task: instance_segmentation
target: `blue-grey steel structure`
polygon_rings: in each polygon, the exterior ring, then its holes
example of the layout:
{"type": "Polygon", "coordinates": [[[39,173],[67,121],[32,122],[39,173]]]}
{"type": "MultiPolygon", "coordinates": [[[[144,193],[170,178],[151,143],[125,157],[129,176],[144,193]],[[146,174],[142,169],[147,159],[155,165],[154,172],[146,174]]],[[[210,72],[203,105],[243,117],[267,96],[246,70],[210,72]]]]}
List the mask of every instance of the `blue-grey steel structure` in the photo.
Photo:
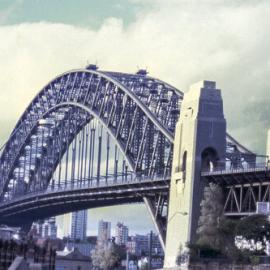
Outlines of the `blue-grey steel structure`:
{"type": "MultiPolygon", "coordinates": [[[[14,225],[31,222],[37,219],[82,209],[101,206],[135,202],[145,202],[155,223],[161,239],[165,237],[168,196],[170,180],[175,125],[179,117],[183,93],[165,82],[148,76],[145,70],[140,70],[135,74],[115,72],[99,71],[95,65],[90,65],[84,69],[73,70],[60,75],[48,83],[33,99],[19,120],[2,151],[0,159],[0,221],[14,225]]],[[[256,155],[240,144],[227,134],[227,168],[238,170],[256,162],[256,155]]],[[[208,181],[218,181],[212,173],[203,173],[203,177],[208,181]]],[[[225,178],[216,173],[227,186],[225,178]]]]}

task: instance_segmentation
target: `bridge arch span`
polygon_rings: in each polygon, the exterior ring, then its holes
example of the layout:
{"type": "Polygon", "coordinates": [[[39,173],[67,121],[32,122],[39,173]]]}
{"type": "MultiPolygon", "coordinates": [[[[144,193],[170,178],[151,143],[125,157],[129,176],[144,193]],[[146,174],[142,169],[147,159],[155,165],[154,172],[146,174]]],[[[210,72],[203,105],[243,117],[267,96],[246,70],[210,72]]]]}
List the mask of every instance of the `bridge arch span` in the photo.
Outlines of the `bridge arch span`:
{"type": "MultiPolygon", "coordinates": [[[[30,142],[33,149],[33,137],[37,131],[38,126],[42,126],[41,121],[46,119],[46,115],[50,115],[49,120],[57,119],[57,109],[61,107],[79,107],[101,121],[115,139],[121,150],[125,155],[132,170],[149,174],[155,174],[155,168],[159,167],[160,173],[170,166],[169,157],[172,150],[173,132],[179,113],[179,103],[182,98],[182,93],[162,81],[145,76],[130,74],[103,72],[84,69],[86,70],[75,70],[60,75],[47,84],[35,97],[22,115],[10,137],[1,156],[1,200],[5,200],[11,179],[13,187],[18,181],[14,172],[25,155],[25,148],[30,142]]],[[[49,140],[46,144],[54,145],[53,140],[49,140]]],[[[54,129],[59,129],[59,125],[54,125],[54,129]]],[[[89,117],[84,124],[90,121],[89,117]]],[[[26,163],[26,156],[23,161],[26,163]]],[[[35,169],[30,168],[31,172],[35,169]]]]}

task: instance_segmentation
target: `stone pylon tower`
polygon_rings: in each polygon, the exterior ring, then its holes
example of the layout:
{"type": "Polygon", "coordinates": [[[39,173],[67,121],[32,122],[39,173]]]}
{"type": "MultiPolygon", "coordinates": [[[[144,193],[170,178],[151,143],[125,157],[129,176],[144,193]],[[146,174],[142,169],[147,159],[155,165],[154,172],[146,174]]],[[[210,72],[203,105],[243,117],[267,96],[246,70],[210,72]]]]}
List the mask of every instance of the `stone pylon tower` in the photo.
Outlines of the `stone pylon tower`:
{"type": "Polygon", "coordinates": [[[174,143],[174,151],[170,191],[169,212],[167,223],[167,231],[164,268],[170,268],[176,266],[177,257],[181,254],[181,262],[185,265],[188,261],[186,254],[186,242],[196,242],[196,231],[200,214],[200,205],[202,198],[205,184],[201,176],[201,169],[212,169],[218,164],[224,164],[226,147],[226,123],[223,113],[223,104],[220,90],[216,89],[216,82],[208,81],[201,81],[191,86],[189,91],[185,93],[181,108],[181,113],[176,127],[176,131],[174,143]]]}

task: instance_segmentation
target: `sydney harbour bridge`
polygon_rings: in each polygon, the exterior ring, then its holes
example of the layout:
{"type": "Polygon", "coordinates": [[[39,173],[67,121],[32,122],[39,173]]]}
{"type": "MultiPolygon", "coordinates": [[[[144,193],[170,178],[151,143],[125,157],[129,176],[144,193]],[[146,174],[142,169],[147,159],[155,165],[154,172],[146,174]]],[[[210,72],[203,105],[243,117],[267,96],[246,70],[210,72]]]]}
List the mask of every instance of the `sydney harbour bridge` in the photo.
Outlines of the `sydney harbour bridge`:
{"type": "MultiPolygon", "coordinates": [[[[148,76],[145,70],[140,70],[135,74],[101,71],[94,65],[89,65],[84,69],[72,70],[53,79],[35,96],[17,123],[9,138],[1,150],[0,165],[0,222],[11,225],[31,224],[35,220],[45,218],[83,209],[120,204],[144,202],[148,209],[164,248],[167,225],[172,217],[188,215],[192,220],[192,212],[177,211],[168,218],[168,214],[170,206],[169,201],[172,174],[180,172],[184,182],[186,173],[185,159],[179,168],[173,165],[175,138],[175,132],[178,120],[182,117],[182,107],[185,97],[181,91],[161,80],[148,76]]],[[[224,136],[224,153],[217,158],[213,150],[202,153],[200,167],[200,181],[206,185],[210,182],[219,183],[224,191],[224,213],[229,216],[239,217],[256,212],[256,202],[270,202],[270,169],[267,157],[257,155],[243,146],[225,131],[224,136]]],[[[200,86],[215,93],[215,82],[206,82],[200,86]]],[[[195,190],[189,193],[196,197],[195,190]]],[[[213,111],[213,118],[217,114],[213,111]]]]}

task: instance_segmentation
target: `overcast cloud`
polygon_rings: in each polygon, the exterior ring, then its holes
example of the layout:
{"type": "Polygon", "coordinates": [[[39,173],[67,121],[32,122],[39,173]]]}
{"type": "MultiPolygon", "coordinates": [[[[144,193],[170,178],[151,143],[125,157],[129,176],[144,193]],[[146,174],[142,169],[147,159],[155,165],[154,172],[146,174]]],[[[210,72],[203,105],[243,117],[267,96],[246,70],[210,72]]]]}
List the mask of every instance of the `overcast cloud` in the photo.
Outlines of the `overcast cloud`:
{"type": "MultiPolygon", "coordinates": [[[[141,8],[136,11],[135,21],[124,26],[121,18],[107,18],[97,30],[90,27],[80,27],[66,24],[46,22],[26,23],[0,26],[0,75],[0,144],[5,141],[19,117],[33,97],[47,82],[57,75],[70,69],[83,67],[89,62],[97,62],[101,69],[118,71],[135,72],[138,67],[147,68],[151,76],[157,77],[172,84],[181,90],[186,91],[191,83],[204,79],[216,80],[218,87],[222,89],[229,132],[252,150],[261,153],[265,152],[266,131],[270,126],[270,112],[269,108],[270,98],[270,56],[269,52],[270,44],[270,1],[176,1],[132,0],[134,4],[141,4],[141,8]]],[[[15,8],[0,12],[0,22],[6,18],[15,8]]],[[[17,1],[21,5],[23,1],[17,1]]]]}
{"type": "Polygon", "coordinates": [[[255,151],[264,152],[266,131],[269,126],[269,81],[270,59],[268,50],[270,46],[270,1],[229,1],[222,5],[223,1],[148,1],[146,7],[136,14],[136,21],[124,28],[121,19],[107,18],[99,29],[94,31],[89,28],[81,28],[70,25],[46,22],[30,23],[0,27],[0,57],[1,61],[0,72],[0,109],[2,129],[0,133],[1,144],[6,139],[19,116],[32,98],[48,81],[58,74],[69,69],[86,66],[87,61],[98,63],[102,69],[135,72],[137,67],[147,67],[151,75],[169,82],[182,90],[186,91],[188,85],[202,79],[209,79],[216,80],[223,93],[226,117],[228,121],[229,131],[255,151]]]}

